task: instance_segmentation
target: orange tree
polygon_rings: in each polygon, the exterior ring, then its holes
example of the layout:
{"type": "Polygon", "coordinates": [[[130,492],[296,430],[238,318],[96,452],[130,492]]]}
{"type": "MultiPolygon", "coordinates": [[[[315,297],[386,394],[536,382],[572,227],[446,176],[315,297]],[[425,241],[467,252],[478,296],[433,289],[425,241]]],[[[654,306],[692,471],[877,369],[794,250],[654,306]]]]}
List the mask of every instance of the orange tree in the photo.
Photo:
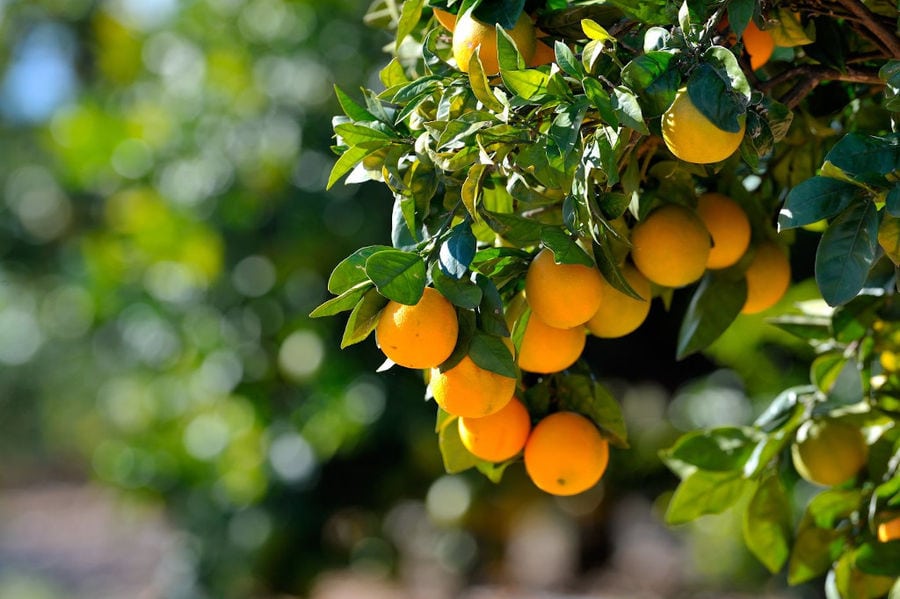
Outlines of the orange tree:
{"type": "MultiPolygon", "coordinates": [[[[676,289],[692,294],[677,339],[678,358],[705,350],[743,313],[769,312],[773,323],[809,342],[816,352],[808,385],[786,389],[751,424],[689,432],[660,456],[681,479],[665,514],[672,525],[741,505],[746,545],[772,573],[785,569],[792,585],[825,575],[829,596],[872,597],[886,594],[900,574],[900,544],[881,532],[900,513],[900,314],[894,302],[900,251],[900,138],[894,132],[900,107],[900,45],[897,7],[891,1],[805,0],[567,1],[563,0],[382,0],[371,7],[369,21],[394,32],[393,59],[380,71],[382,90],[335,91],[345,114],[334,117],[336,163],[328,183],[379,180],[393,192],[391,245],[364,246],[336,266],[327,285],[334,297],[312,312],[315,317],[349,312],[342,346],[364,341],[398,305],[412,306],[439,293],[453,306],[457,322],[455,347],[424,372],[440,396],[436,430],[446,469],[452,473],[475,467],[495,481],[521,456],[539,488],[562,495],[569,476],[593,485],[607,467],[607,444],[627,448],[627,435],[618,404],[586,360],[557,359],[562,351],[579,353],[591,330],[620,329],[623,336],[642,324],[652,301],[669,310],[676,289]],[[579,414],[600,434],[601,443],[574,443],[570,434],[528,438],[516,456],[495,463],[474,456],[461,441],[456,419],[497,413],[519,397],[537,432],[558,414],[579,414]],[[813,266],[820,297],[786,311],[773,309],[791,285],[790,249],[800,227],[821,231],[813,266]],[[820,488],[798,519],[792,515],[790,492],[802,477],[820,488]],[[540,468],[528,465],[532,440],[543,454],[540,468]],[[453,409],[477,396],[480,414],[453,409]],[[725,207],[709,210],[710,193],[725,207]],[[523,351],[530,331],[541,338],[523,351]],[[582,470],[556,474],[563,465],[582,470]]],[[[415,322],[405,333],[411,354],[425,355],[446,339],[446,323],[431,331],[415,322]]]]}

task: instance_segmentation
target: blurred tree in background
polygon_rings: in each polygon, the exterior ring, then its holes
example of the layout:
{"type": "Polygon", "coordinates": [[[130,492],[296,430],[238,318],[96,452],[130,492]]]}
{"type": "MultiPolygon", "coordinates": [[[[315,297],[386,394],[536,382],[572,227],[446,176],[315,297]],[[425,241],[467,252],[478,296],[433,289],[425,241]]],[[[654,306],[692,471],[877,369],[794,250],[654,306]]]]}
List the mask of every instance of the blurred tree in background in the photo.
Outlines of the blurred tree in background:
{"type": "MultiPolygon", "coordinates": [[[[675,337],[688,298],[675,294],[672,315],[659,311],[627,342],[597,342],[589,355],[621,399],[633,449],[618,453],[602,486],[583,497],[552,501],[533,489],[520,469],[510,469],[501,488],[475,475],[445,476],[433,435],[434,407],[422,401],[422,382],[412,372],[373,373],[381,355],[370,342],[339,351],[340,319],[309,320],[307,314],[326,297],[325,281],[334,264],[360,246],[388,241],[391,194],[376,183],[324,189],[333,162],[331,116],[339,112],[332,88],[376,87],[391,37],[362,23],[366,7],[349,0],[8,0],[0,5],[3,72],[0,107],[4,159],[0,165],[0,425],[0,489],[67,481],[96,480],[159,506],[180,534],[160,583],[167,597],[252,597],[307,593],[322,572],[345,567],[447,595],[465,584],[515,580],[540,586],[589,590],[593,583],[613,586],[615,572],[641,577],[649,561],[661,566],[659,579],[618,583],[625,593],[651,592],[660,597],[718,588],[760,593],[767,578],[740,543],[740,522],[728,515],[689,525],[676,534],[661,531],[658,503],[677,482],[656,456],[682,432],[705,426],[749,423],[767,400],[784,387],[806,382],[810,352],[758,318],[741,320],[710,352],[728,371],[699,354],[675,364],[675,337]]],[[[794,253],[798,278],[808,277],[815,238],[801,231],[794,253]]],[[[0,556],[0,591],[12,571],[0,556]]],[[[791,293],[804,299],[816,293],[810,284],[791,293]]],[[[814,587],[799,587],[793,596],[817,596],[814,587]]]]}

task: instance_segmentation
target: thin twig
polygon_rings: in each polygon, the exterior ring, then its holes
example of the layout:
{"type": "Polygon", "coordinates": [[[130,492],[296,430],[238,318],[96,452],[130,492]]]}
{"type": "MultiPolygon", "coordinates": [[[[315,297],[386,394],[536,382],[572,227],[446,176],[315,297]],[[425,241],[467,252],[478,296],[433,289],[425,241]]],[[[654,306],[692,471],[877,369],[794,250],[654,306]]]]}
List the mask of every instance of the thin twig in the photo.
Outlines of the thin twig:
{"type": "Polygon", "coordinates": [[[858,0],[837,0],[843,7],[859,19],[865,27],[860,33],[869,34],[895,59],[900,59],[900,40],[894,32],[886,29],[876,17],[863,3],[858,0]]]}
{"type": "MultiPolygon", "coordinates": [[[[795,108],[804,97],[810,93],[816,86],[825,81],[839,81],[870,84],[875,85],[883,85],[884,83],[878,76],[877,72],[848,69],[844,71],[839,71],[822,67],[809,65],[788,70],[777,77],[783,82],[800,76],[799,80],[780,100],[789,108],[795,108]],[[787,73],[791,73],[790,77],[781,77],[787,73]]],[[[765,82],[768,90],[775,85],[770,85],[776,78],[765,82]]]]}

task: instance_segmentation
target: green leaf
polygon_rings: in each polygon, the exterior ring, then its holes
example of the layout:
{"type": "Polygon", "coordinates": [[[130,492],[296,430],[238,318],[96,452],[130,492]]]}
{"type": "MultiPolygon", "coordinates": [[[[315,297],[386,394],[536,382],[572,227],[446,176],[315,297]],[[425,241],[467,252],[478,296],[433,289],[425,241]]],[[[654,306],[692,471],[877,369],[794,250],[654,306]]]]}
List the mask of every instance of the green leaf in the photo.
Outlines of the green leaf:
{"type": "Polygon", "coordinates": [[[418,254],[397,250],[386,250],[372,255],[366,260],[365,268],[366,273],[375,285],[379,293],[390,299],[406,305],[416,305],[424,292],[426,270],[424,261],[418,254]]]}
{"type": "Polygon", "coordinates": [[[332,293],[338,295],[342,294],[361,283],[369,281],[369,278],[365,271],[366,260],[375,253],[386,250],[392,250],[391,246],[381,245],[371,245],[360,248],[339,263],[332,272],[327,283],[327,289],[332,293]]]}
{"type": "Polygon", "coordinates": [[[680,328],[677,347],[677,359],[682,359],[691,354],[705,348],[719,337],[730,325],[739,314],[746,300],[747,292],[745,278],[735,279],[721,271],[709,270],[703,277],[693,296],[680,328]]]}
{"type": "Polygon", "coordinates": [[[612,105],[612,100],[610,96],[603,87],[602,83],[596,79],[589,77],[584,77],[582,83],[586,96],[593,107],[597,109],[603,121],[607,124],[613,126],[618,126],[619,122],[612,105]]]}
{"type": "Polygon", "coordinates": [[[431,267],[430,274],[435,287],[448,301],[461,308],[471,310],[477,308],[482,299],[482,292],[480,288],[470,280],[465,278],[459,279],[446,275],[441,269],[438,262],[434,262],[431,267]]]}
{"type": "Polygon", "coordinates": [[[485,334],[477,331],[471,341],[469,348],[469,356],[476,365],[483,369],[511,378],[516,378],[519,372],[509,349],[500,337],[485,334]]]}
{"type": "Polygon", "coordinates": [[[399,24],[398,22],[394,51],[398,52],[402,42],[414,29],[420,20],[424,4],[424,0],[404,0],[402,4],[402,9],[399,24]]]}
{"type": "Polygon", "coordinates": [[[622,79],[629,87],[635,91],[640,101],[643,114],[650,118],[662,115],[671,104],[681,83],[681,76],[678,70],[671,67],[675,55],[668,52],[655,51],[640,55],[627,64],[622,71],[622,79]]]}
{"type": "Polygon", "coordinates": [[[579,264],[591,267],[594,267],[594,263],[590,256],[582,249],[580,245],[565,232],[561,227],[551,226],[543,226],[541,237],[542,244],[553,252],[554,260],[557,264],[579,264]]]}
{"type": "Polygon", "coordinates": [[[771,402],[766,410],[755,420],[753,425],[768,433],[777,430],[791,419],[801,404],[801,397],[815,393],[815,387],[807,385],[788,388],[782,392],[771,402]]]}
{"type": "Polygon", "coordinates": [[[900,134],[895,134],[885,137],[870,136],[857,133],[850,133],[837,142],[827,154],[825,160],[840,169],[850,178],[863,183],[878,185],[888,187],[888,182],[886,176],[900,170],[900,134]]]}
{"type": "Polygon", "coordinates": [[[812,383],[823,393],[829,393],[834,385],[840,373],[848,361],[841,351],[832,351],[821,355],[816,358],[811,365],[810,370],[810,378],[812,383]]]}
{"type": "Polygon", "coordinates": [[[339,103],[345,115],[354,121],[376,121],[378,119],[364,107],[358,103],[336,85],[335,84],[334,91],[339,103]]]}
{"type": "Polygon", "coordinates": [[[555,144],[561,156],[565,157],[574,149],[580,138],[580,131],[588,106],[585,99],[560,108],[548,131],[548,136],[555,144]]]}
{"type": "Polygon", "coordinates": [[[563,42],[558,40],[554,42],[554,50],[557,63],[562,71],[573,77],[580,79],[585,76],[584,68],[570,48],[563,42]]]}
{"type": "Polygon", "coordinates": [[[546,96],[550,80],[550,75],[542,71],[535,69],[511,70],[501,70],[501,76],[505,86],[511,91],[522,99],[532,101],[538,101],[546,96]]]}
{"type": "Polygon", "coordinates": [[[504,108],[503,104],[494,94],[483,68],[478,52],[473,52],[470,59],[468,67],[468,75],[471,88],[474,95],[487,108],[495,112],[502,112],[504,108]]]}
{"type": "Polygon", "coordinates": [[[738,38],[742,37],[743,32],[753,16],[757,4],[756,0],[732,0],[727,7],[728,22],[730,27],[738,38]]]}
{"type": "Polygon", "coordinates": [[[470,222],[466,220],[455,226],[448,237],[441,246],[439,254],[439,263],[444,273],[457,279],[462,278],[466,273],[475,254],[477,241],[472,231],[470,222]]]}
{"type": "Polygon", "coordinates": [[[806,225],[825,219],[832,218],[845,210],[858,195],[859,188],[849,183],[828,177],[816,176],[804,181],[791,189],[786,198],[778,217],[778,228],[783,230],[806,225]]]}
{"type": "Polygon", "coordinates": [[[895,577],[900,577],[900,540],[890,542],[869,542],[862,545],[855,551],[855,565],[864,572],[875,575],[895,577]]]}
{"type": "Polygon", "coordinates": [[[718,75],[724,78],[728,86],[728,90],[735,95],[735,100],[742,108],[746,107],[751,98],[751,89],[743,70],[733,52],[724,46],[713,45],[705,51],[703,57],[709,65],[713,67],[718,75]]]}
{"type": "Polygon", "coordinates": [[[613,91],[611,98],[611,103],[612,109],[619,123],[645,135],[649,135],[649,131],[646,126],[640,105],[637,98],[632,91],[623,86],[617,86],[613,91]]]}
{"type": "Polygon", "coordinates": [[[506,82],[505,71],[514,72],[520,72],[526,68],[526,63],[515,42],[506,30],[498,24],[496,26],[498,61],[500,69],[500,74],[506,82]]]}
{"type": "Polygon", "coordinates": [[[752,428],[732,427],[722,427],[713,429],[696,431],[685,434],[669,449],[661,453],[662,458],[667,462],[672,460],[695,466],[701,470],[718,472],[741,471],[760,437],[752,428]]]}
{"type": "Polygon", "coordinates": [[[477,219],[478,213],[478,202],[482,194],[483,179],[487,166],[483,164],[476,164],[471,167],[467,173],[461,189],[461,199],[470,216],[477,219]]]}
{"type": "Polygon", "coordinates": [[[709,472],[698,470],[681,481],[671,499],[664,518],[669,525],[683,524],[704,515],[721,513],[736,503],[751,483],[732,472],[709,472]]]}
{"type": "Polygon", "coordinates": [[[888,192],[885,198],[885,209],[888,214],[894,217],[900,217],[900,183],[894,183],[894,185],[888,192]]]}
{"type": "MultiPolygon", "coordinates": [[[[409,83],[410,81],[405,71],[403,66],[396,56],[379,72],[379,77],[386,90],[400,87],[409,83]]],[[[398,122],[403,119],[397,119],[398,122]]],[[[354,119],[357,120],[365,120],[363,119],[354,119]]]]}
{"type": "Polygon", "coordinates": [[[820,493],[813,498],[808,505],[801,521],[800,527],[813,526],[823,529],[831,529],[836,527],[840,521],[848,518],[859,508],[863,493],[858,489],[830,489],[820,493]]]}
{"type": "Polygon", "coordinates": [[[378,124],[372,123],[373,127],[361,124],[347,123],[334,125],[334,131],[343,138],[344,143],[351,146],[355,146],[369,142],[386,142],[390,140],[391,136],[381,129],[384,127],[377,127],[378,124]]]}
{"type": "Polygon", "coordinates": [[[610,41],[615,42],[615,39],[602,25],[591,19],[586,18],[581,20],[581,26],[584,33],[590,40],[594,40],[602,42],[606,42],[610,41]]]}
{"type": "Polygon", "coordinates": [[[326,190],[330,189],[334,184],[350,171],[366,157],[376,152],[391,143],[389,139],[370,141],[349,148],[341,154],[331,170],[328,181],[326,185],[326,190]]]}
{"type": "Polygon", "coordinates": [[[353,344],[363,341],[377,326],[379,314],[389,300],[378,293],[376,289],[369,289],[350,314],[342,338],[340,346],[343,349],[353,344]]]}
{"type": "Polygon", "coordinates": [[[862,288],[877,255],[878,241],[879,215],[873,202],[865,200],[853,204],[837,217],[821,238],[816,254],[815,265],[815,277],[823,297],[829,305],[836,306],[850,301],[862,288]]]}
{"type": "Polygon", "coordinates": [[[731,91],[730,82],[726,74],[708,63],[701,63],[693,72],[688,82],[687,89],[691,101],[698,110],[720,129],[735,133],[740,131],[745,112],[745,108],[731,91]]]}
{"type": "Polygon", "coordinates": [[[761,479],[751,497],[743,518],[743,537],[748,548],[773,575],[782,569],[789,556],[792,527],[792,508],[790,499],[777,473],[771,473],[761,479]]]}
{"type": "Polygon", "coordinates": [[[828,570],[835,558],[837,551],[834,546],[840,538],[840,534],[835,530],[812,527],[798,529],[791,551],[791,555],[788,564],[788,584],[795,585],[809,581],[821,575],[828,570]]]}
{"type": "Polygon", "coordinates": [[[884,94],[884,101],[883,105],[886,110],[894,112],[900,112],[900,60],[890,60],[881,67],[879,71],[879,77],[886,82],[886,88],[884,94]]]}
{"type": "Polygon", "coordinates": [[[481,274],[477,274],[474,281],[482,291],[482,299],[478,309],[478,321],[480,330],[496,337],[508,337],[510,333],[506,321],[502,299],[496,286],[492,280],[481,274]]]}
{"type": "Polygon", "coordinates": [[[577,412],[587,417],[603,430],[608,441],[617,447],[624,448],[628,447],[626,427],[619,403],[605,387],[588,376],[579,374],[564,374],[557,377],[556,398],[559,409],[577,412]]]}
{"type": "Polygon", "coordinates": [[[473,14],[479,20],[487,24],[497,24],[506,29],[513,29],[521,14],[524,8],[525,0],[498,0],[491,2],[480,2],[476,7],[473,14]]]}
{"type": "Polygon", "coordinates": [[[882,216],[882,220],[878,230],[878,243],[895,266],[900,266],[900,219],[894,216],[886,211],[882,216]]]}
{"type": "Polygon", "coordinates": [[[455,422],[443,427],[438,434],[438,443],[445,471],[449,474],[457,474],[473,467],[477,464],[478,459],[466,449],[461,440],[459,434],[458,426],[455,422]]]}
{"type": "Polygon", "coordinates": [[[309,315],[311,318],[315,318],[335,315],[341,312],[353,309],[365,294],[373,286],[368,282],[363,282],[349,289],[340,295],[326,301],[313,310],[309,315]]]}
{"type": "Polygon", "coordinates": [[[484,220],[497,235],[516,245],[522,246],[533,245],[540,242],[544,225],[536,221],[513,214],[498,213],[482,210],[481,213],[484,220]]]}

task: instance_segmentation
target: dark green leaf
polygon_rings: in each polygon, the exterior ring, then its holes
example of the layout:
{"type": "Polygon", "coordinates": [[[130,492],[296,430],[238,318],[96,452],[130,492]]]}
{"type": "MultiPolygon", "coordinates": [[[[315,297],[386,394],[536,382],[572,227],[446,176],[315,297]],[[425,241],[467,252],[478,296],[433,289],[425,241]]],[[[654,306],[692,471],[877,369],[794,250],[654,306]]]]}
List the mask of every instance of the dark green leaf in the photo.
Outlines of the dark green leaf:
{"type": "Polygon", "coordinates": [[[756,489],[752,495],[743,517],[743,535],[746,545],[767,569],[774,574],[781,570],[788,558],[790,551],[790,541],[792,529],[792,506],[786,491],[777,473],[771,473],[760,480],[756,489]]]}
{"type": "Polygon", "coordinates": [[[804,46],[804,52],[812,58],[828,67],[834,68],[838,70],[844,70],[848,49],[847,42],[848,36],[836,19],[830,16],[813,17],[812,21],[816,34],[815,41],[811,44],[804,46]]]}
{"type": "Polygon", "coordinates": [[[374,289],[369,289],[350,314],[341,341],[341,348],[363,341],[376,328],[381,310],[387,305],[388,300],[374,289]]]}
{"type": "Polygon", "coordinates": [[[506,323],[503,302],[495,284],[492,280],[481,274],[477,274],[475,281],[482,292],[482,300],[478,309],[478,316],[479,328],[486,333],[498,337],[508,337],[510,333],[506,323]]]}
{"type": "Polygon", "coordinates": [[[485,334],[477,331],[471,341],[469,348],[469,356],[476,365],[483,369],[511,378],[515,378],[519,375],[513,357],[509,349],[500,337],[485,334]]]}
{"type": "Polygon", "coordinates": [[[709,472],[698,470],[681,481],[670,500],[665,517],[667,523],[671,525],[682,524],[693,520],[703,515],[721,513],[736,503],[751,483],[733,472],[709,472]]]}
{"type": "Polygon", "coordinates": [[[862,288],[868,275],[869,270],[877,257],[879,217],[874,204],[870,201],[860,201],[852,205],[837,217],[821,238],[816,255],[815,268],[815,277],[823,297],[829,305],[836,306],[850,301],[862,288]]]}
{"type": "Polygon", "coordinates": [[[449,276],[459,279],[465,275],[476,251],[476,239],[472,231],[469,221],[464,221],[453,228],[449,236],[441,246],[439,257],[439,261],[442,271],[449,276]]]}
{"type": "Polygon", "coordinates": [[[863,544],[855,551],[855,564],[861,570],[869,574],[894,577],[900,577],[900,540],[890,542],[871,542],[863,544]]]}
{"type": "Polygon", "coordinates": [[[778,227],[782,230],[810,224],[820,220],[832,218],[845,210],[858,195],[859,188],[849,183],[828,177],[816,176],[804,181],[791,189],[779,214],[778,221],[778,227]]]}
{"type": "Polygon", "coordinates": [[[455,305],[462,308],[471,310],[476,308],[480,304],[482,297],[482,292],[480,288],[467,278],[458,279],[444,274],[437,262],[433,262],[431,269],[431,275],[435,288],[449,301],[455,305]]]}
{"type": "Polygon", "coordinates": [[[747,298],[746,279],[735,279],[720,271],[711,270],[706,273],[695,291],[680,328],[677,347],[677,358],[681,359],[705,348],[719,337],[730,325],[739,314],[747,298]]]}
{"type": "Polygon", "coordinates": [[[543,226],[541,237],[542,244],[553,252],[554,260],[557,264],[578,264],[593,267],[594,263],[590,256],[583,250],[581,246],[560,227],[552,226],[543,226]]]}
{"type": "Polygon", "coordinates": [[[482,209],[481,213],[484,220],[493,231],[503,238],[514,244],[523,246],[537,244],[541,239],[541,235],[544,225],[536,221],[513,214],[495,213],[482,209]]]}
{"type": "Polygon", "coordinates": [[[645,135],[649,135],[649,131],[646,126],[640,105],[637,98],[632,91],[623,86],[618,86],[613,91],[611,98],[611,103],[612,109],[619,123],[645,135]]]}
{"type": "Polygon", "coordinates": [[[579,141],[581,126],[588,108],[586,101],[580,101],[562,108],[553,121],[548,132],[548,136],[555,144],[560,155],[565,156],[569,154],[579,141]]]}
{"type": "Polygon", "coordinates": [[[728,3],[727,10],[728,20],[729,26],[738,38],[742,37],[743,32],[753,16],[757,4],[756,0],[733,0],[728,3]]]}
{"type": "Polygon", "coordinates": [[[640,55],[627,64],[622,71],[622,79],[629,87],[635,91],[639,99],[643,113],[646,117],[656,117],[664,113],[671,104],[681,83],[681,76],[678,70],[672,67],[672,62],[675,55],[667,52],[655,51],[640,55]]]}
{"type": "Polygon", "coordinates": [[[475,8],[473,13],[476,18],[484,23],[491,24],[497,24],[506,29],[513,29],[524,8],[525,0],[499,0],[492,2],[482,2],[475,8]]]}
{"type": "Polygon", "coordinates": [[[889,191],[886,196],[885,203],[885,209],[887,213],[894,217],[900,217],[900,184],[896,183],[889,191]]]}
{"type": "Polygon", "coordinates": [[[691,101],[698,110],[720,129],[735,133],[741,130],[741,123],[745,113],[745,108],[731,91],[730,84],[727,74],[708,63],[702,63],[693,72],[688,82],[687,89],[691,101]]]}
{"type": "Polygon", "coordinates": [[[366,260],[365,268],[366,273],[376,286],[379,293],[390,299],[406,305],[416,305],[424,292],[426,271],[424,262],[418,254],[396,250],[386,250],[372,255],[366,260]]]}
{"type": "Polygon", "coordinates": [[[605,123],[612,126],[619,126],[619,120],[612,106],[612,100],[609,94],[603,87],[602,83],[596,79],[589,77],[585,77],[582,81],[585,93],[592,106],[596,108],[605,123]]]}
{"type": "Polygon", "coordinates": [[[559,409],[574,411],[587,417],[603,430],[608,441],[617,447],[628,448],[627,431],[619,404],[607,389],[587,375],[575,374],[564,374],[557,377],[556,397],[559,409]]]}
{"type": "Polygon", "coordinates": [[[887,175],[900,171],[900,133],[884,137],[870,136],[857,133],[849,133],[836,143],[825,157],[826,162],[830,163],[838,168],[851,178],[864,183],[883,186],[888,186],[887,175]]]}

